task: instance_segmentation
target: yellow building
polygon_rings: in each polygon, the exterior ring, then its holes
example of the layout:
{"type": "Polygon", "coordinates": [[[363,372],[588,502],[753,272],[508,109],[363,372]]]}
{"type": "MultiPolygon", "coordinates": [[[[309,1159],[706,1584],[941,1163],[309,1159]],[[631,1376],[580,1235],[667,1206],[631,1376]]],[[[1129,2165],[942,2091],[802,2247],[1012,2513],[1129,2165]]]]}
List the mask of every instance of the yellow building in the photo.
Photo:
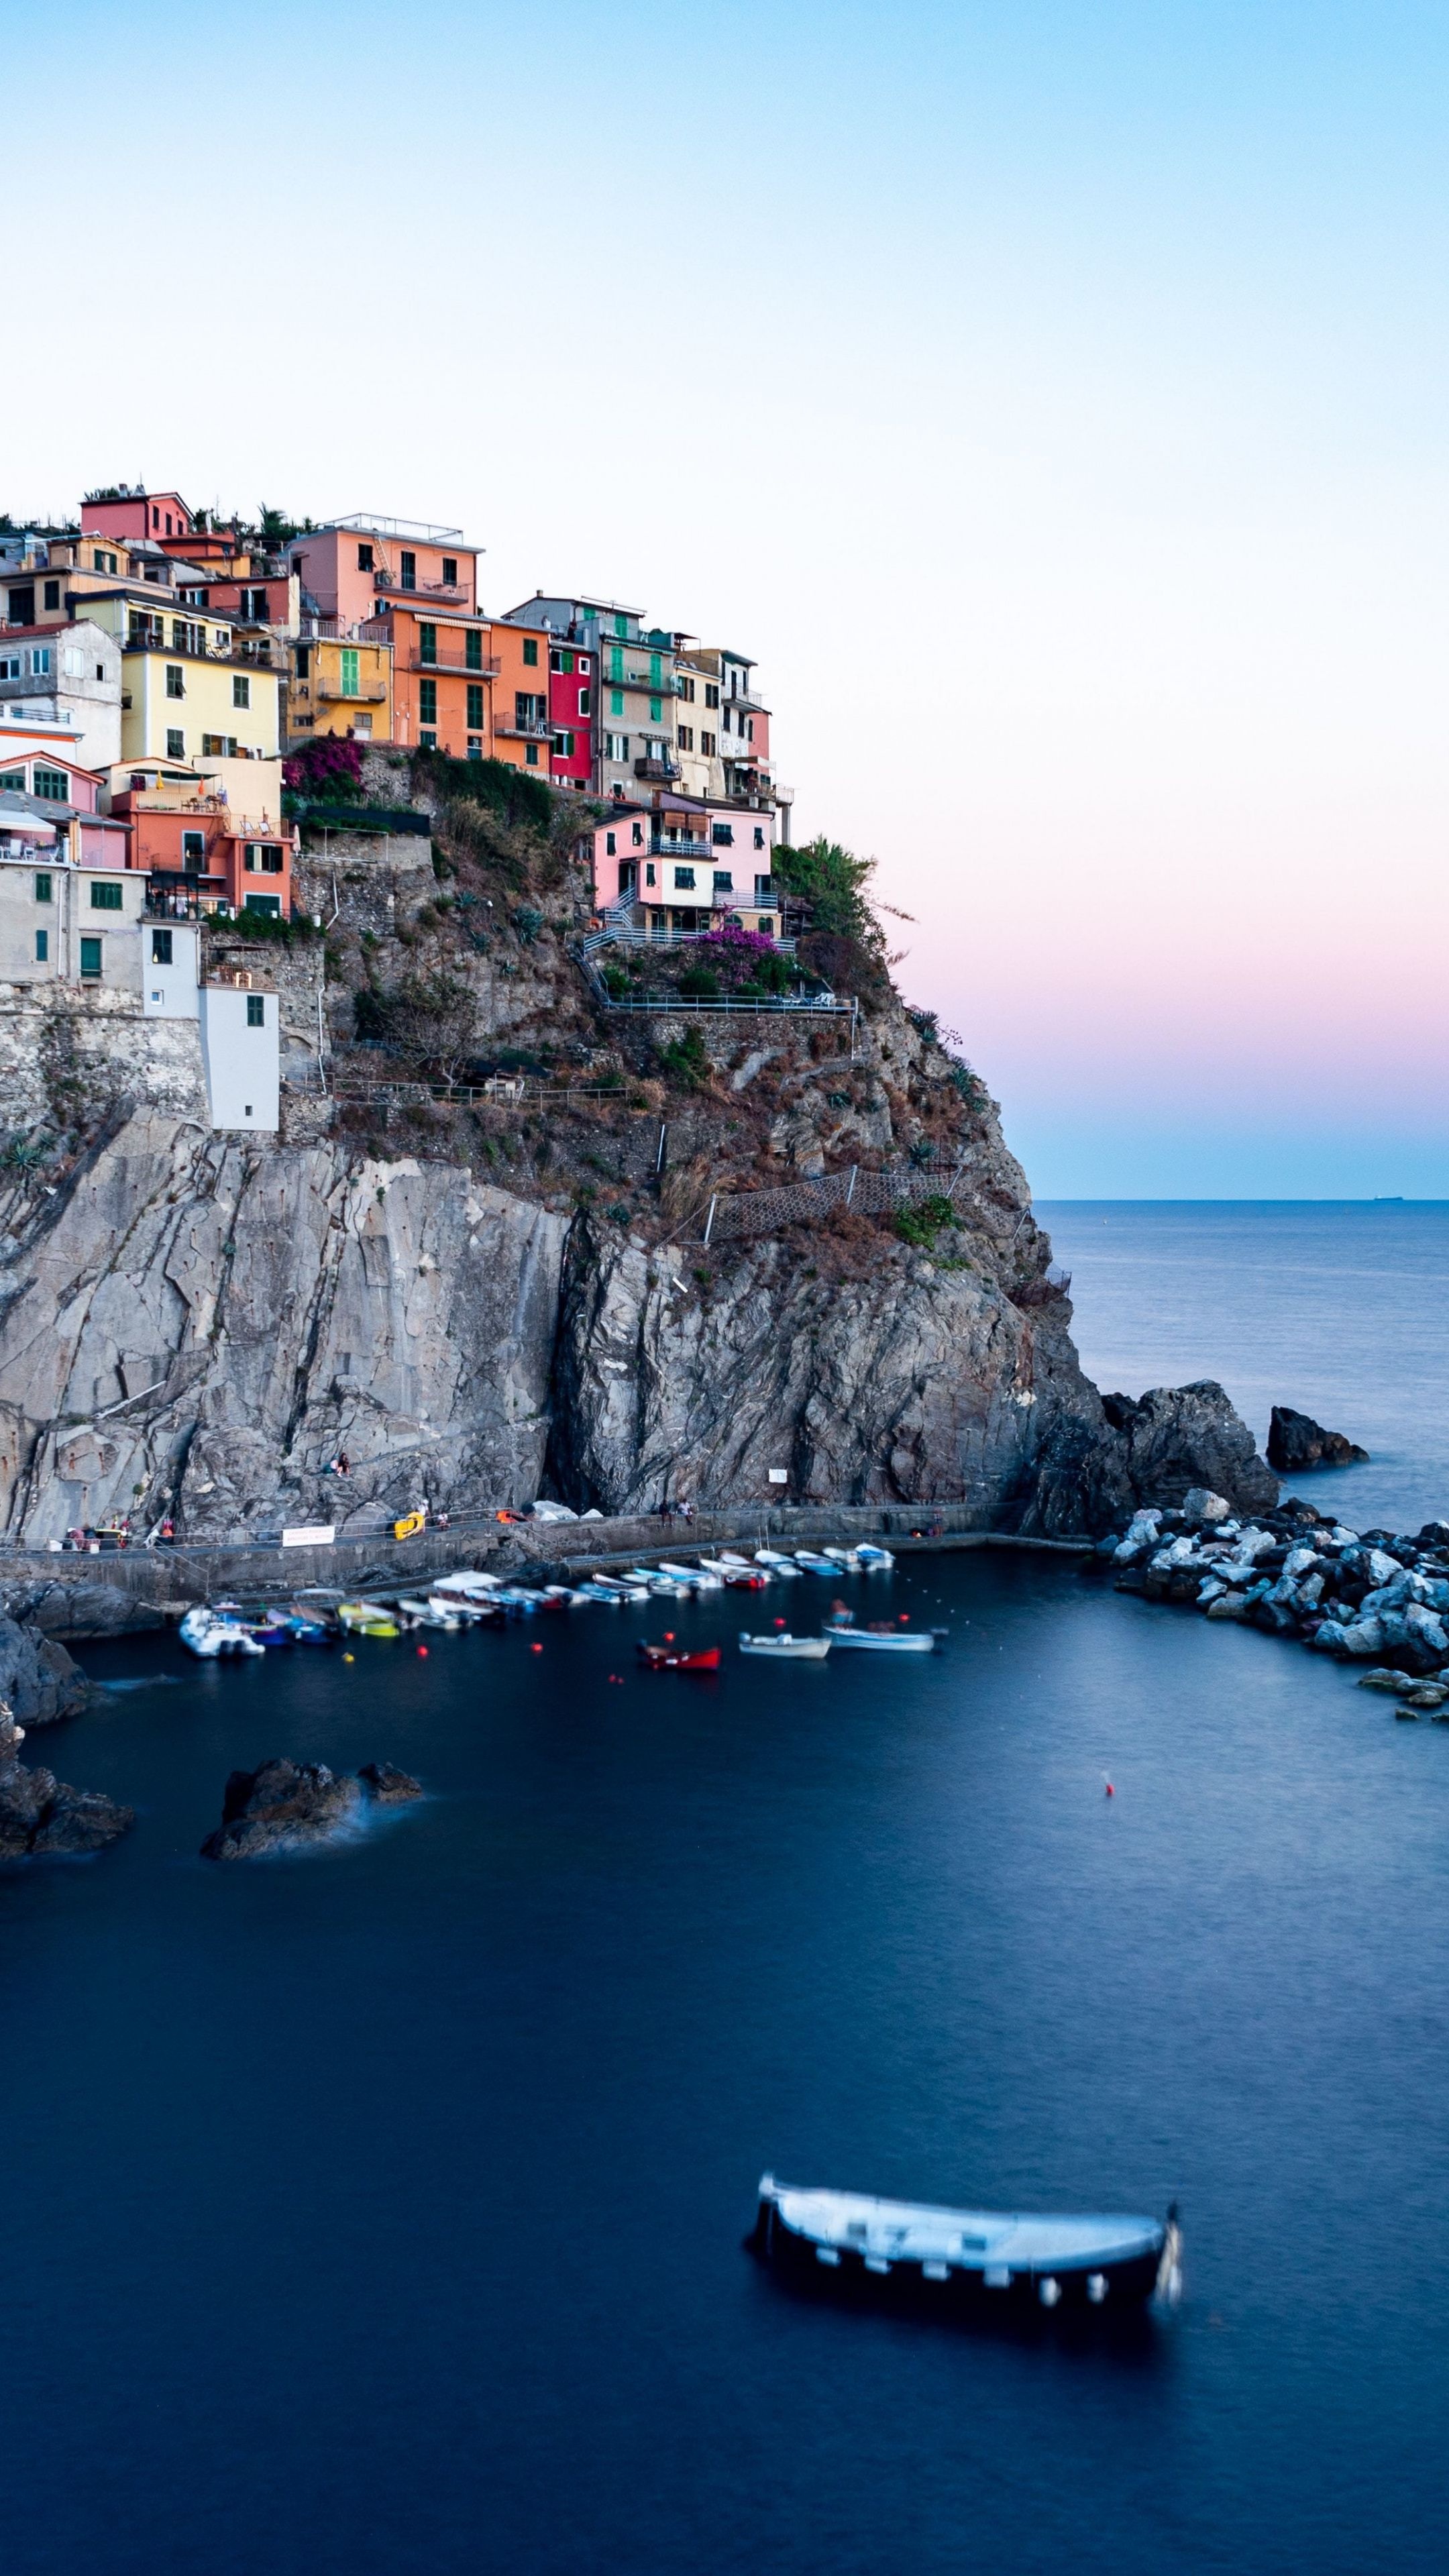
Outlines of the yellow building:
{"type": "Polygon", "coordinates": [[[303,615],[294,654],[294,674],[285,699],[285,730],[288,749],[320,734],[347,735],[384,742],[392,739],[392,649],[389,642],[369,638],[364,628],[328,617],[303,615]]]}
{"type": "Polygon", "coordinates": [[[276,760],[280,755],[282,671],[276,666],[270,643],[238,635],[233,621],[189,607],[182,614],[162,605],[152,584],[130,582],[90,593],[85,612],[120,641],[122,650],[122,759],[156,758],[207,765],[221,760],[276,760]]]}

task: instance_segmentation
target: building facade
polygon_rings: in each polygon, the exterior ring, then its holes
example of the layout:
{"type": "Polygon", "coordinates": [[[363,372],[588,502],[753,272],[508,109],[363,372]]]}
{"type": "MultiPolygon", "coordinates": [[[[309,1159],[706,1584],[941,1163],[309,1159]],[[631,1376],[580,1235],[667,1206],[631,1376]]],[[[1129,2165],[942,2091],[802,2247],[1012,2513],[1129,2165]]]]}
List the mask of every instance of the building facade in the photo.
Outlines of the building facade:
{"type": "Polygon", "coordinates": [[[292,672],[285,695],[284,724],[286,747],[291,750],[319,734],[352,735],[360,740],[393,741],[392,644],[374,629],[385,620],[347,628],[334,618],[303,613],[292,655],[292,672]]]}

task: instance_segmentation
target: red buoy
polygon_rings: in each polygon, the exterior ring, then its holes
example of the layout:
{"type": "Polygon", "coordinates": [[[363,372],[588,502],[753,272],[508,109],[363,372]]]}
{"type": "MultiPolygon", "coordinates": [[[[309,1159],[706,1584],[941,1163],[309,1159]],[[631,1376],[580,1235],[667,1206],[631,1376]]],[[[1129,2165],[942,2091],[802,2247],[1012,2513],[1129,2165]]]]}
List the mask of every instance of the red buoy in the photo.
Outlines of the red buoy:
{"type": "Polygon", "coordinates": [[[416,1650],[419,1657],[426,1658],[429,1651],[425,1645],[420,1645],[416,1650]]]}
{"type": "Polygon", "coordinates": [[[536,1642],[531,1645],[531,1651],[535,1653],[542,1653],[542,1645],[536,1642]]]}

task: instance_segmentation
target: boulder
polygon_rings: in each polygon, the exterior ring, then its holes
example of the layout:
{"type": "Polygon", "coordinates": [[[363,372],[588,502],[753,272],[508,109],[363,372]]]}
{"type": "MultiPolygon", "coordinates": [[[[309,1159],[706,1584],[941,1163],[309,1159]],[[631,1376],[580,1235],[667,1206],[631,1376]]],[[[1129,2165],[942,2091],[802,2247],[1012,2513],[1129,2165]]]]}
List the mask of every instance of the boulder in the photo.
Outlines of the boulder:
{"type": "Polygon", "coordinates": [[[26,1729],[81,1713],[92,1697],[92,1687],[63,1645],[42,1633],[27,1619],[0,1614],[0,1699],[26,1729]]]}
{"type": "Polygon", "coordinates": [[[275,1757],[251,1772],[235,1771],[229,1777],[224,1795],[222,1824],[201,1845],[201,1856],[217,1860],[236,1860],[310,1847],[333,1838],[354,1821],[364,1795],[357,1779],[337,1776],[324,1764],[301,1764],[275,1757]]]}
{"type": "Polygon", "coordinates": [[[134,1822],[134,1812],[100,1793],[80,1791],[58,1780],[47,1768],[22,1765],[17,1756],[25,1735],[7,1704],[0,1700],[0,1859],[95,1852],[124,1834],[134,1822]]]}
{"type": "Polygon", "coordinates": [[[1208,1523],[1218,1523],[1230,1517],[1232,1507],[1226,1498],[1198,1485],[1189,1489],[1183,1498],[1182,1509],[1184,1516],[1190,1520],[1208,1523]]]}
{"type": "Polygon", "coordinates": [[[1138,1502],[1185,1509],[1188,1495],[1206,1492],[1236,1512],[1270,1511],[1278,1501],[1278,1480],[1257,1454],[1252,1434],[1238,1416],[1220,1383],[1200,1380],[1182,1388],[1150,1390],[1138,1400],[1114,1393],[1101,1399],[1108,1423],[1121,1444],[1126,1475],[1138,1502]]]}
{"type": "Polygon", "coordinates": [[[361,1767],[357,1776],[370,1797],[379,1804],[401,1803],[420,1798],[423,1794],[421,1783],[389,1762],[371,1762],[361,1767]]]}
{"type": "Polygon", "coordinates": [[[1368,1463],[1369,1453],[1340,1433],[1326,1430],[1310,1417],[1289,1407],[1273,1406],[1267,1445],[1268,1464],[1280,1474],[1294,1474],[1320,1467],[1368,1463]]]}

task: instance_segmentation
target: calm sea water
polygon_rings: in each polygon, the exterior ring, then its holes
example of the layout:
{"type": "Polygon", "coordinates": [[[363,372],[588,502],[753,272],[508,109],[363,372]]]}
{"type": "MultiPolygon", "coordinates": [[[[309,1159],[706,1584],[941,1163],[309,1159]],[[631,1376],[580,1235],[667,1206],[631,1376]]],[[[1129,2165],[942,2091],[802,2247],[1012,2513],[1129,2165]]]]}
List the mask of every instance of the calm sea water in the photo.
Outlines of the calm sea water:
{"type": "Polygon", "coordinates": [[[1439,2570],[1444,2558],[1443,2322],[1449,2283],[1449,1731],[1408,1725],[1303,1652],[1095,1589],[1062,1560],[999,1553],[915,1561],[872,1596],[951,1625],[949,1651],[909,1671],[848,1657],[811,1672],[727,1662],[717,1681],[635,1673],[635,1634],[731,1635],[737,1608],[571,1613],[507,1633],[203,1669],[147,1637],[93,1652],[93,1669],[131,1687],[43,1744],[63,1773],[137,1800],[138,1831],[104,1859],[0,1877],[0,2011],[8,2217],[0,2332],[6,2571],[305,2576],[871,2571],[1439,2570]],[[1026,2206],[1184,2207],[1188,2273],[1181,2312],[1117,2344],[1034,2340],[831,2309],[784,2291],[738,2250],[762,2167],[795,2179],[1026,2206]],[[349,1766],[380,1754],[417,1770],[430,1797],[327,1856],[223,1871],[195,1858],[230,1769],[280,1750],[349,1766]]]}
{"type": "Polygon", "coordinates": [[[1104,1388],[1138,1395],[1147,1387],[1213,1376],[1223,1383],[1265,1447],[1272,1404],[1291,1404],[1370,1450],[1370,1466],[1314,1474],[1297,1488],[1356,1527],[1410,1528],[1449,1512],[1449,1203],[1338,1203],[1044,1203],[1038,1208],[1058,1258],[1073,1274],[1074,1331],[1086,1371],[1104,1388]]]}

